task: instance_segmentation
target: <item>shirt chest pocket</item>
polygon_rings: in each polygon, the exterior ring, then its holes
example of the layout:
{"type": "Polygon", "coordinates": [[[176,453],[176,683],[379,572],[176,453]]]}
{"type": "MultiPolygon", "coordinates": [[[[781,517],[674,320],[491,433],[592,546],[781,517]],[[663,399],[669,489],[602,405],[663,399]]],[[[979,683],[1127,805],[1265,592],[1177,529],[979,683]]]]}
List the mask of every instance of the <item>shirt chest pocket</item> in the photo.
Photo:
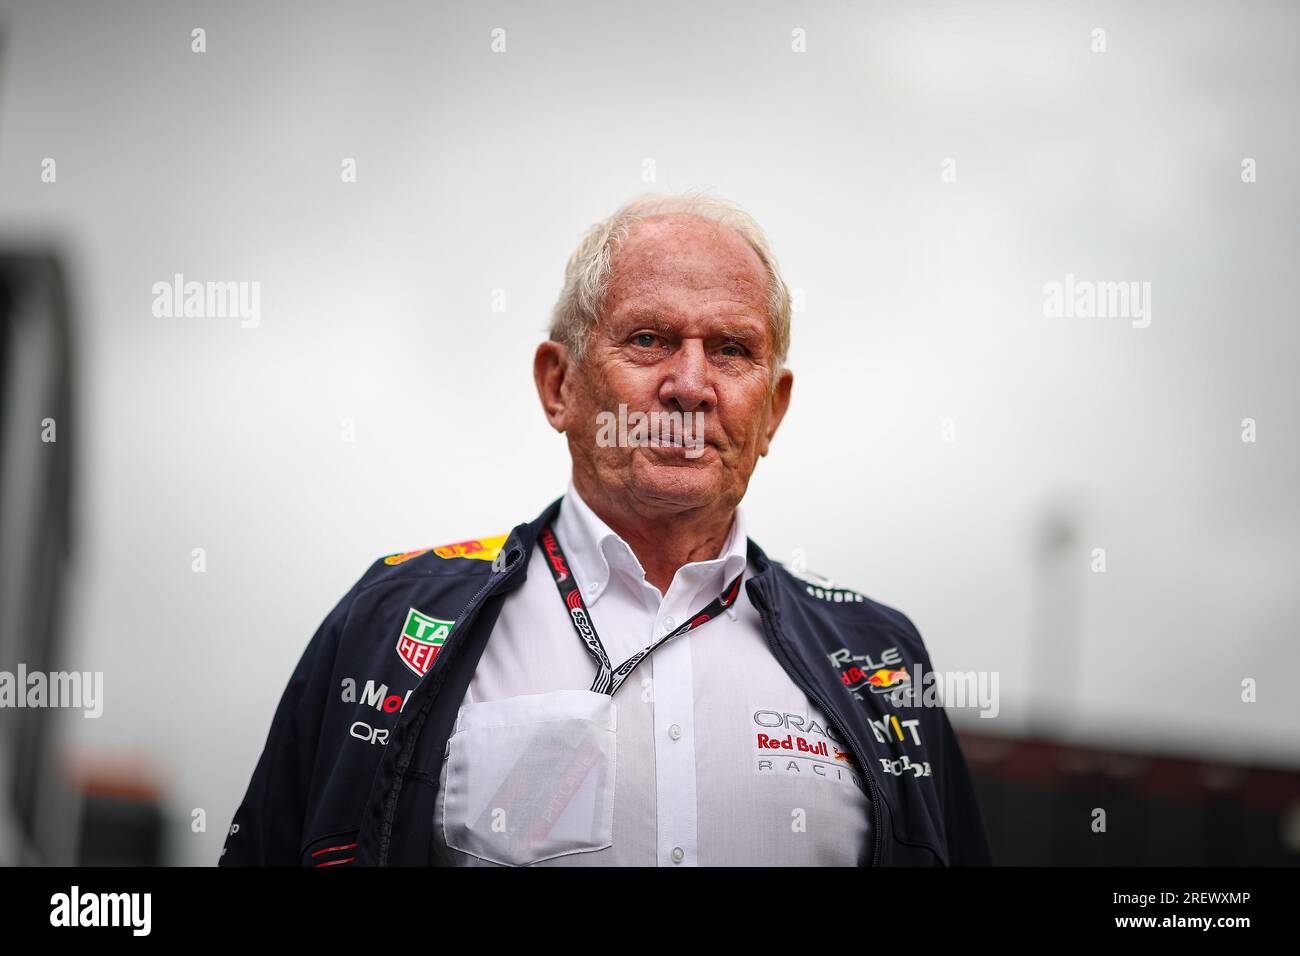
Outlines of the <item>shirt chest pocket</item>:
{"type": "Polygon", "coordinates": [[[565,690],[468,704],[462,707],[448,742],[447,771],[441,823],[447,847],[504,865],[526,865],[569,854],[599,850],[612,845],[616,750],[616,709],[611,696],[584,690],[565,690]]]}

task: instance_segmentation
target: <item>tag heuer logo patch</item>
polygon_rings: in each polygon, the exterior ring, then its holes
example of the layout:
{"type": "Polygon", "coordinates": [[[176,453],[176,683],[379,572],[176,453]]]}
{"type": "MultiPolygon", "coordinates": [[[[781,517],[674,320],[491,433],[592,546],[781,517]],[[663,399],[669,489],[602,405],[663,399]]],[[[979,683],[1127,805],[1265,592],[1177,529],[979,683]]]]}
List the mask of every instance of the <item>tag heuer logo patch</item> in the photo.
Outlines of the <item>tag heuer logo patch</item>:
{"type": "Polygon", "coordinates": [[[425,675],[454,627],[454,621],[437,619],[410,608],[396,647],[397,652],[407,667],[420,677],[425,675]]]}

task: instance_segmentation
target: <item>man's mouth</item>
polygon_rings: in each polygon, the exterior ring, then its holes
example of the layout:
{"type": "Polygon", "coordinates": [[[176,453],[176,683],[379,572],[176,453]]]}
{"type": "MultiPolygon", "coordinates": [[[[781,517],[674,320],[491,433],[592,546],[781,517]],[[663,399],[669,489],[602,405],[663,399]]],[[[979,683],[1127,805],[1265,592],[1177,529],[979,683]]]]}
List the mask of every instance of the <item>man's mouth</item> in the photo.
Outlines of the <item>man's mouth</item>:
{"type": "Polygon", "coordinates": [[[698,458],[710,443],[704,439],[705,421],[702,412],[667,412],[659,410],[628,412],[626,404],[620,403],[617,412],[603,411],[596,416],[597,430],[597,444],[607,447],[611,445],[652,447],[674,450],[666,453],[674,456],[679,451],[689,458],[698,458]]]}
{"type": "Polygon", "coordinates": [[[658,443],[651,443],[645,446],[659,457],[666,457],[672,460],[678,460],[684,458],[689,461],[698,459],[704,455],[709,443],[699,439],[684,439],[680,436],[662,436],[658,443]]]}
{"type": "Polygon", "coordinates": [[[678,447],[696,449],[702,449],[708,442],[699,434],[695,434],[682,431],[665,431],[658,436],[657,442],[651,443],[667,447],[678,447]]]}

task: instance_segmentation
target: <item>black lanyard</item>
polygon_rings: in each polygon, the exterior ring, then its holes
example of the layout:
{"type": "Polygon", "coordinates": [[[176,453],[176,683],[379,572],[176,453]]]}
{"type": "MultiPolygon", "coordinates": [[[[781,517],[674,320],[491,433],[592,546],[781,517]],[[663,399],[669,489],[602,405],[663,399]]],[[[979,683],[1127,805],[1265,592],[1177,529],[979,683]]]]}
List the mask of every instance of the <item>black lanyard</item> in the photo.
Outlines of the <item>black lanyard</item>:
{"type": "Polygon", "coordinates": [[[588,613],[574,576],[551,526],[547,525],[542,531],[539,539],[546,553],[547,563],[575,629],[597,666],[597,675],[590,690],[612,696],[640,662],[665,643],[703,624],[731,605],[737,596],[744,569],[709,605],[671,632],[639,651],[618,667],[613,668],[588,613]]]}

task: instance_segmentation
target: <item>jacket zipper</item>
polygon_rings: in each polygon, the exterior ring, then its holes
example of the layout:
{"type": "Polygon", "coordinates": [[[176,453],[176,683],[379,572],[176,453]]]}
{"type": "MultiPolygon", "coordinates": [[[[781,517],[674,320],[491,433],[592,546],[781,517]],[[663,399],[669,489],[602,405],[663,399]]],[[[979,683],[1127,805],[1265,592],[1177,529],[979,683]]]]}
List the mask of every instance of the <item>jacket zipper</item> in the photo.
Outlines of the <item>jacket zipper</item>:
{"type": "Polygon", "coordinates": [[[780,644],[775,628],[771,621],[772,609],[756,586],[755,591],[761,599],[759,603],[760,617],[769,647],[788,672],[793,675],[806,694],[825,712],[831,717],[848,743],[860,766],[870,794],[874,821],[873,834],[872,866],[878,868],[882,836],[879,804],[880,796],[869,764],[838,710],[830,706],[803,676],[780,644]]]}
{"type": "MultiPolygon", "coordinates": [[[[479,605],[486,593],[512,577],[523,563],[526,554],[499,575],[490,575],[488,579],[462,610],[458,618],[458,622],[467,633],[480,609],[479,605]]],[[[381,849],[378,856],[377,865],[386,866],[392,827],[392,817],[396,812],[397,804],[394,800],[391,814],[386,813],[379,836],[381,849]]],[[[450,665],[445,663],[450,657],[450,653],[439,653],[417,689],[450,665]],[[440,670],[438,660],[443,660],[444,664],[440,670]]],[[[396,773],[394,787],[400,791],[406,768],[402,768],[396,773]]],[[[424,728],[422,723],[416,739],[409,745],[413,748],[418,745],[418,736],[423,733],[424,728]]],[[[448,647],[446,651],[459,650],[460,641],[455,648],[448,647]]],[[[437,690],[429,690],[430,695],[437,690]]]]}

